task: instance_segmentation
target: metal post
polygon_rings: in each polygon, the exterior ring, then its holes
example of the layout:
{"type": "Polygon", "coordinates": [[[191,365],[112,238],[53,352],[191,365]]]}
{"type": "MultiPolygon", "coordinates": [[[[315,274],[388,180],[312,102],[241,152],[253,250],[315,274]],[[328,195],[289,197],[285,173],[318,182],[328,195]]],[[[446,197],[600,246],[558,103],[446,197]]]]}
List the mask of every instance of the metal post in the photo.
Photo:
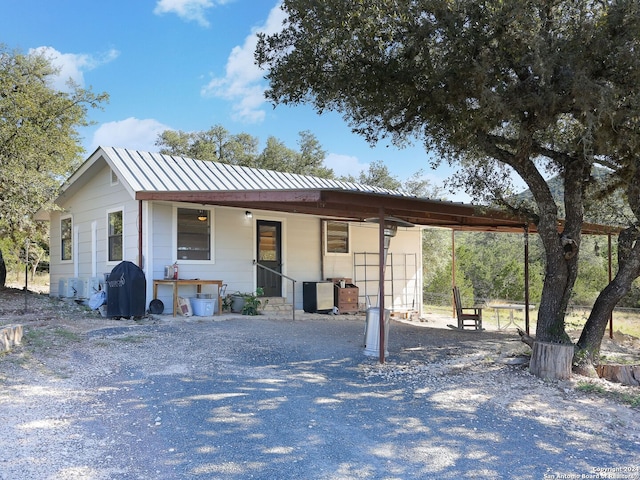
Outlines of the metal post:
{"type": "MultiPolygon", "coordinates": [[[[456,285],[456,280],[455,269],[456,265],[455,246],[455,230],[452,229],[451,232],[452,254],[452,290],[456,285]]],[[[452,298],[452,304],[451,302],[452,309],[452,317],[456,316],[455,303],[452,298]]]]}
{"type": "MultiPolygon", "coordinates": [[[[612,241],[611,232],[608,235],[608,273],[609,282],[610,284],[613,278],[612,271],[612,241]]],[[[609,335],[610,339],[613,339],[613,310],[612,310],[609,317],[609,335]]]]}
{"type": "Polygon", "coordinates": [[[25,295],[24,297],[25,303],[24,311],[27,312],[28,308],[28,283],[29,261],[29,239],[26,239],[25,244],[25,287],[24,291],[25,295]]]}
{"type": "Polygon", "coordinates": [[[379,288],[379,339],[379,360],[382,365],[385,361],[385,337],[384,333],[385,321],[385,264],[386,260],[384,252],[385,250],[385,234],[384,209],[380,207],[379,212],[379,277],[380,281],[379,288]]]}
{"type": "Polygon", "coordinates": [[[525,326],[526,334],[529,335],[530,331],[529,302],[530,302],[529,291],[529,230],[528,225],[524,225],[524,263],[525,289],[524,293],[525,297],[525,326]]]}

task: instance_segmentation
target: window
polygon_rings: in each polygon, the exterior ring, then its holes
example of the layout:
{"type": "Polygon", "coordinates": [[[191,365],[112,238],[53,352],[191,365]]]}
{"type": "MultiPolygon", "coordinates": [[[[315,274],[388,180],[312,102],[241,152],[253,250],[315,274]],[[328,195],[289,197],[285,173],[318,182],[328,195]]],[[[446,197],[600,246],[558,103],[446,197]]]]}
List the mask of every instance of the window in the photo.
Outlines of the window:
{"type": "Polygon", "coordinates": [[[177,208],[177,260],[211,260],[211,250],[210,219],[211,215],[209,210],[197,209],[177,208]]]}
{"type": "Polygon", "coordinates": [[[61,260],[72,260],[73,249],[72,238],[72,221],[71,217],[61,218],[61,260]]]}
{"type": "Polygon", "coordinates": [[[347,222],[331,221],[326,221],[326,249],[327,253],[349,253],[349,225],[347,222]]]}
{"type": "Polygon", "coordinates": [[[108,261],[123,261],[123,213],[120,209],[119,211],[108,212],[108,261]]]}

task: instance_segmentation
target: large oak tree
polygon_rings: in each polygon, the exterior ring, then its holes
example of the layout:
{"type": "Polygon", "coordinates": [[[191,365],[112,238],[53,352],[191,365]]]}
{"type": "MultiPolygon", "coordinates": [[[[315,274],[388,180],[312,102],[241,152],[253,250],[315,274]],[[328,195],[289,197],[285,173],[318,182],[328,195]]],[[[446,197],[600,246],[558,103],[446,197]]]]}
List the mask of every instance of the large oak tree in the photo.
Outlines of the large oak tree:
{"type": "MultiPolygon", "coordinates": [[[[83,153],[77,128],[88,124],[86,116],[88,107],[98,107],[100,103],[107,100],[107,94],[96,95],[69,82],[67,92],[61,92],[52,87],[54,77],[58,72],[43,54],[23,54],[17,51],[12,51],[0,44],[0,235],[18,240],[33,233],[35,228],[32,218],[38,209],[50,207],[62,182],[81,162],[83,153]]],[[[6,269],[0,252],[0,288],[4,286],[6,278],[6,269]]]]}
{"type": "Polygon", "coordinates": [[[620,237],[619,271],[612,283],[600,294],[578,344],[580,357],[587,365],[597,360],[608,314],[640,272],[640,249],[635,224],[640,217],[640,171],[638,161],[640,107],[638,89],[640,82],[640,4],[635,0],[370,0],[355,2],[343,0],[284,0],[282,7],[287,15],[280,33],[260,35],[255,59],[265,70],[269,85],[267,97],[277,104],[311,103],[319,113],[329,110],[340,112],[355,132],[374,142],[385,136],[400,145],[418,138],[439,160],[462,164],[459,175],[472,193],[486,195],[506,207],[527,215],[536,223],[545,253],[546,269],[537,325],[537,340],[570,344],[563,321],[577,274],[586,200],[596,191],[605,196],[615,187],[622,189],[636,218],[620,237]],[[535,201],[531,208],[509,202],[508,178],[513,171],[525,182],[535,201]],[[564,192],[562,210],[557,207],[546,179],[554,175],[562,177],[564,192]],[[603,189],[591,174],[595,164],[608,168],[610,180],[603,189]],[[558,225],[562,215],[564,222],[560,232],[558,225]]]}

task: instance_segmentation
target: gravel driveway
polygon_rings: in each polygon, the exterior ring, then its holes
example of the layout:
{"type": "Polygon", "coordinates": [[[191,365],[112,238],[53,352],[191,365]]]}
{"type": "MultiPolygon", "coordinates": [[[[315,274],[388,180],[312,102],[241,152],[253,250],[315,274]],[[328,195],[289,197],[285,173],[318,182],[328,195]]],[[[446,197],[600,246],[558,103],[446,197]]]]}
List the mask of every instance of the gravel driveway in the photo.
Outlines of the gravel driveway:
{"type": "Polygon", "coordinates": [[[638,410],[577,391],[575,382],[544,382],[530,375],[524,366],[507,364],[525,350],[515,334],[460,332],[392,321],[388,361],[383,365],[363,354],[363,317],[325,315],[296,320],[259,317],[226,317],[222,320],[171,318],[117,321],[93,319],[77,331],[49,325],[49,341],[35,352],[22,347],[0,359],[0,479],[445,479],[640,478],[640,424],[638,410]],[[617,476],[588,476],[611,471],[617,476]]]}

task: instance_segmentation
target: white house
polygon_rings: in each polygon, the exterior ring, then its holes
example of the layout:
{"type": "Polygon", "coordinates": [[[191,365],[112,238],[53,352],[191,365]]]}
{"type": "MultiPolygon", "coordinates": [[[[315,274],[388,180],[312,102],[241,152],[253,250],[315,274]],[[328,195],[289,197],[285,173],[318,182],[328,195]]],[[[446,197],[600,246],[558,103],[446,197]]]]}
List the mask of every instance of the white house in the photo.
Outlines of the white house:
{"type": "MultiPolygon", "coordinates": [[[[181,279],[221,279],[229,292],[251,292],[262,286],[267,297],[281,297],[291,304],[295,287],[295,309],[303,308],[303,283],[338,278],[349,278],[359,289],[360,308],[377,302],[380,273],[384,274],[384,306],[393,310],[422,312],[422,282],[421,227],[400,227],[390,243],[386,270],[379,269],[385,229],[377,222],[365,221],[395,215],[406,222],[417,223],[434,202],[379,188],[339,181],[118,148],[99,147],[66,182],[56,202],[61,210],[49,212],[51,296],[89,296],[114,266],[125,260],[139,265],[145,273],[147,305],[153,297],[153,280],[164,278],[166,266],[177,262],[181,279]]],[[[160,288],[157,293],[170,313],[172,303],[171,289],[160,288]]],[[[194,296],[196,286],[182,286],[181,296],[194,296]]],[[[430,217],[428,223],[437,224],[439,220],[430,217]]],[[[442,203],[448,208],[457,204],[442,203]]]]}

